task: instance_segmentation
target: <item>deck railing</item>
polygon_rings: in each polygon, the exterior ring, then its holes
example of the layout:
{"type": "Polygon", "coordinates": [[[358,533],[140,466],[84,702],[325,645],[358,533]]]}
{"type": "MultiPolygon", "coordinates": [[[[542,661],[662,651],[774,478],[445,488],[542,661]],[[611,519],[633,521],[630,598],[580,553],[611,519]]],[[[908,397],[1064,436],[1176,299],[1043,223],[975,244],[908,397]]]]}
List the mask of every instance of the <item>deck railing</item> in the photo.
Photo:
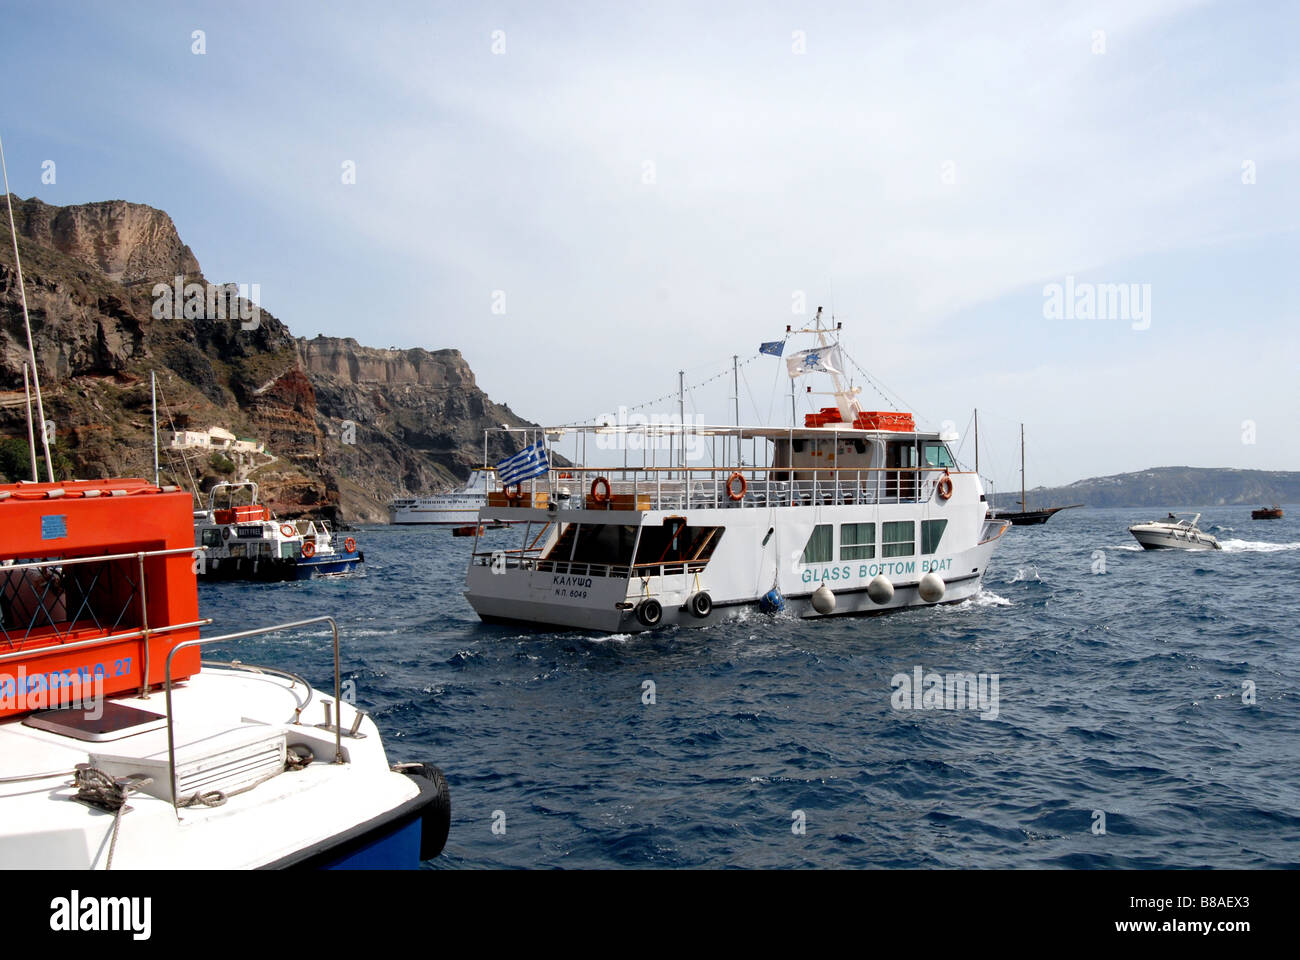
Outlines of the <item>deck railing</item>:
{"type": "Polygon", "coordinates": [[[570,468],[552,473],[552,482],[537,480],[524,485],[536,492],[551,490],[552,498],[568,487],[571,505],[597,506],[590,498],[591,485],[602,476],[610,486],[610,501],[604,509],[702,509],[831,505],[916,503],[930,501],[941,478],[957,471],[936,466],[901,468],[822,468],[813,470],[785,467],[697,468],[570,468]]]}
{"type": "Polygon", "coordinates": [[[191,623],[150,625],[146,560],[184,555],[202,556],[205,547],[184,547],[168,549],[0,563],[0,644],[0,661],[30,657],[33,651],[26,648],[27,641],[56,642],[60,650],[94,646],[106,641],[143,640],[141,695],[147,695],[151,651],[149,637],[206,624],[206,620],[191,623]]]}

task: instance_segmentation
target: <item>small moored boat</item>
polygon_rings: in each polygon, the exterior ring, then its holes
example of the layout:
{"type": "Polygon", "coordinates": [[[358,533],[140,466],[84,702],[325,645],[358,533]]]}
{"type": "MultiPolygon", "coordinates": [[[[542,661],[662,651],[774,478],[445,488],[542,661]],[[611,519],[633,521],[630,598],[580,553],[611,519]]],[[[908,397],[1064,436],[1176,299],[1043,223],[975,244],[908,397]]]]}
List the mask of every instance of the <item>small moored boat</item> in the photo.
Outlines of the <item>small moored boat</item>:
{"type": "Polygon", "coordinates": [[[198,561],[198,575],[207,579],[222,580],[282,581],[349,573],[365,560],[353,537],[347,535],[340,544],[328,521],[313,519],[278,521],[267,507],[259,502],[257,483],[249,481],[218,483],[210,491],[207,509],[194,512],[195,545],[205,548],[198,561]],[[250,502],[236,505],[241,492],[247,492],[250,502]],[[218,508],[219,497],[224,505],[218,508]]]}
{"type": "Polygon", "coordinates": [[[1255,520],[1270,519],[1281,519],[1283,516],[1283,511],[1281,507],[1275,504],[1272,508],[1261,508],[1252,511],[1251,518],[1255,520]]]}

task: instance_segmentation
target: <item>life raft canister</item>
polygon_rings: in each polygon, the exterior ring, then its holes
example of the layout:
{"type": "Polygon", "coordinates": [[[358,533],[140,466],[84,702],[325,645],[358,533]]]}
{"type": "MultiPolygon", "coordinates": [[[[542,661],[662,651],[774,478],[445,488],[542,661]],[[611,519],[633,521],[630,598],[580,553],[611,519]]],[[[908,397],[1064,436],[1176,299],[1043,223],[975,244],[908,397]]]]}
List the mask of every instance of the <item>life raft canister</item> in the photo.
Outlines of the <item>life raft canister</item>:
{"type": "Polygon", "coordinates": [[[732,473],[727,482],[726,487],[729,499],[733,501],[739,501],[743,499],[747,490],[747,482],[745,477],[738,471],[732,473]],[[735,486],[736,481],[740,482],[738,491],[735,486]]]}
{"type": "Polygon", "coordinates": [[[611,488],[608,480],[603,476],[599,476],[592,481],[591,490],[591,497],[594,502],[598,504],[603,504],[608,503],[611,498],[611,488]]]}

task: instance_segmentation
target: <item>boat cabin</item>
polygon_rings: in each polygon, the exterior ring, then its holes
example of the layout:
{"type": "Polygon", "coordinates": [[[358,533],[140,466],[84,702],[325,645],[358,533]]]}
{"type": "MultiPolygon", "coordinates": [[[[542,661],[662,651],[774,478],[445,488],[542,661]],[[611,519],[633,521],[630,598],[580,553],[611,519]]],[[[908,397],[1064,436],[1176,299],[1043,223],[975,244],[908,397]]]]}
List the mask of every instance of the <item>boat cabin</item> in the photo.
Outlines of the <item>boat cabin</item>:
{"type": "MultiPolygon", "coordinates": [[[[141,693],[163,682],[164,663],[172,645],[197,638],[200,628],[190,496],[174,487],[158,487],[138,478],[114,480],[0,484],[0,717],[83,702],[97,697],[130,691],[141,693]]],[[[198,648],[186,648],[174,657],[172,675],[177,680],[199,672],[198,648]]]]}

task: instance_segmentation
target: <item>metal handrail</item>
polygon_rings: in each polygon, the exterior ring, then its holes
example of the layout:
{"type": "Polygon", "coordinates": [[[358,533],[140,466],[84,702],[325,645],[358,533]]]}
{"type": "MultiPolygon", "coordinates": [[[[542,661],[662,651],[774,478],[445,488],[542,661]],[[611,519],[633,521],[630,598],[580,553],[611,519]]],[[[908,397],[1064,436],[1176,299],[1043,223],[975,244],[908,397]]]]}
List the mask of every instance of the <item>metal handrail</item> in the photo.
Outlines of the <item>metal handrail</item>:
{"type": "Polygon", "coordinates": [[[183,547],[149,551],[135,551],[127,553],[99,555],[86,557],[77,557],[7,564],[0,566],[0,570],[6,571],[55,566],[63,566],[123,559],[142,559],[150,557],[184,554],[192,554],[197,550],[206,550],[206,547],[183,547]]]}
{"type": "Polygon", "coordinates": [[[293,681],[295,686],[300,684],[305,688],[306,694],[295,709],[294,724],[298,723],[302,715],[310,704],[313,698],[313,689],[308,681],[300,675],[280,669],[244,663],[238,660],[230,661],[202,660],[200,665],[222,667],[260,674],[267,674],[282,677],[293,681]]]}
{"type": "MultiPolygon", "coordinates": [[[[157,634],[205,626],[212,623],[211,617],[186,623],[169,625],[161,627],[142,629],[120,634],[112,634],[56,645],[59,651],[120,641],[141,639],[157,634]]],[[[44,654],[52,651],[54,646],[28,648],[4,653],[0,653],[0,662],[16,659],[30,658],[35,654],[44,654]]]]}
{"type": "MultiPolygon", "coordinates": [[[[141,629],[123,634],[109,633],[91,640],[60,644],[60,648],[73,648],[100,643],[110,639],[115,641],[137,639],[144,639],[143,667],[139,697],[148,699],[151,652],[148,640],[151,635],[183,628],[194,624],[172,625],[150,629],[148,621],[148,590],[144,564],[147,558],[177,556],[205,552],[209,548],[198,546],[81,557],[63,558],[7,564],[0,567],[5,572],[68,566],[122,560],[136,559],[138,565],[141,629]]],[[[0,661],[30,654],[25,648],[10,654],[0,656],[0,661]]],[[[31,637],[30,625],[23,639],[24,644],[31,637]]],[[[50,619],[56,635],[59,629],[50,619]]],[[[206,626],[210,619],[200,622],[206,626]]]]}
{"type": "MultiPolygon", "coordinates": [[[[164,680],[166,704],[169,774],[173,807],[178,808],[175,751],[174,719],[172,705],[172,659],[178,651],[203,644],[227,642],[324,623],[328,623],[332,629],[335,696],[336,708],[342,701],[340,667],[339,634],[337,623],[333,617],[328,615],[217,636],[186,641],[171,647],[166,660],[164,680]]],[[[345,763],[341,746],[342,726],[340,714],[335,723],[336,745],[335,764],[345,763]]],[[[300,716],[300,711],[295,718],[295,723],[300,716]]]]}

